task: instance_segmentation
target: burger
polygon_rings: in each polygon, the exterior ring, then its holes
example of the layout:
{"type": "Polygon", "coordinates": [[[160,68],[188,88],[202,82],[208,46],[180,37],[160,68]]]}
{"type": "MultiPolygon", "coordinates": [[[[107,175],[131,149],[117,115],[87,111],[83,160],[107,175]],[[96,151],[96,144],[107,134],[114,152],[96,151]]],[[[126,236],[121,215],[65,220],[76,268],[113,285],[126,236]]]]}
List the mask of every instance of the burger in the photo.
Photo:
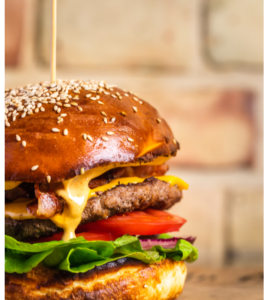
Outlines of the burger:
{"type": "Polygon", "coordinates": [[[5,91],[5,278],[6,299],[140,299],[174,299],[182,292],[187,272],[185,262],[194,262],[199,254],[193,244],[195,237],[175,238],[171,233],[178,231],[187,220],[166,211],[182,199],[182,191],[188,189],[188,184],[178,177],[165,175],[168,170],[167,162],[179,151],[179,145],[166,122],[151,105],[132,92],[120,89],[103,81],[57,80],[56,83],[43,82],[5,91]]]}

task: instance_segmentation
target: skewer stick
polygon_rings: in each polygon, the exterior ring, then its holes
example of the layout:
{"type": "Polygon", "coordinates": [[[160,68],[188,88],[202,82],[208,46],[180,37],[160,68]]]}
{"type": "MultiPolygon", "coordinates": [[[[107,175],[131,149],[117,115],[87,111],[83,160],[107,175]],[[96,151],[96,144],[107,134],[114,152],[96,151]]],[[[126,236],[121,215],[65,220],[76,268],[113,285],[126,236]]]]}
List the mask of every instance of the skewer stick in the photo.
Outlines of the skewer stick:
{"type": "Polygon", "coordinates": [[[54,83],[56,82],[56,22],[57,0],[52,0],[52,30],[51,53],[52,54],[51,61],[51,82],[54,83]]]}

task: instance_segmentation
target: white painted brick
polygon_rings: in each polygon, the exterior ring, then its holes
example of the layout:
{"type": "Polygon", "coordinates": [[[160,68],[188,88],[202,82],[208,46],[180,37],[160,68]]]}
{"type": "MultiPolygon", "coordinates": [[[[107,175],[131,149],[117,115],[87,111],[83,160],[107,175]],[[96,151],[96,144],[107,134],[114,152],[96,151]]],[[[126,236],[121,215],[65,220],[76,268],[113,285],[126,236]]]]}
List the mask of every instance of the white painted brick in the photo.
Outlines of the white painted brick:
{"type": "Polygon", "coordinates": [[[227,195],[226,207],[227,211],[226,221],[227,223],[226,228],[226,233],[227,237],[226,242],[228,250],[228,263],[239,265],[248,265],[253,264],[263,264],[263,190],[258,188],[252,188],[250,189],[231,189],[227,195]]]}
{"type": "MultiPolygon", "coordinates": [[[[188,0],[173,0],[169,1],[161,0],[141,0],[137,1],[121,0],[112,1],[78,0],[59,0],[57,8],[57,60],[58,66],[113,67],[154,67],[158,68],[169,67],[185,67],[189,65],[194,54],[193,43],[193,33],[190,29],[195,15],[193,2],[188,0]]],[[[49,64],[50,56],[50,0],[41,0],[40,13],[40,26],[41,30],[39,34],[40,50],[41,58],[49,64]]]]}
{"type": "Polygon", "coordinates": [[[206,3],[206,19],[204,23],[206,35],[205,38],[206,46],[206,50],[212,60],[219,66],[223,66],[227,67],[233,65],[241,68],[244,64],[253,67],[261,67],[263,63],[263,0],[207,0],[206,3]]]}
{"type": "Polygon", "coordinates": [[[168,211],[174,214],[179,215],[187,220],[187,222],[178,233],[174,234],[178,236],[186,236],[190,235],[198,237],[195,244],[199,252],[199,258],[196,264],[201,265],[206,265],[219,266],[223,264],[225,252],[224,233],[224,194],[222,189],[200,188],[199,185],[190,187],[188,191],[184,191],[184,199],[173,207],[168,211]]]}

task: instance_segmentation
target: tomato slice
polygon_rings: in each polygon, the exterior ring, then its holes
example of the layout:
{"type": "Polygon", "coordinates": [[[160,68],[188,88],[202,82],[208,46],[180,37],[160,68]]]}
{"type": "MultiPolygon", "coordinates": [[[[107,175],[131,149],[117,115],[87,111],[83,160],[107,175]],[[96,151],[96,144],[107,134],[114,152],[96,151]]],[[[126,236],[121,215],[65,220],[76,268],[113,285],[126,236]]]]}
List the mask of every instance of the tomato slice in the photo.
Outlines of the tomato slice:
{"type": "Polygon", "coordinates": [[[150,209],[143,211],[136,211],[119,215],[113,216],[105,220],[102,220],[85,224],[78,227],[77,232],[98,232],[111,233],[118,236],[126,234],[135,235],[151,235],[165,233],[169,232],[178,231],[181,227],[186,221],[186,220],[180,217],[171,214],[167,212],[150,209]]]}
{"type": "MultiPolygon", "coordinates": [[[[144,211],[136,211],[119,215],[113,216],[107,219],[89,223],[77,227],[76,234],[77,237],[82,236],[89,241],[99,240],[106,241],[112,241],[125,234],[136,235],[152,235],[178,231],[186,221],[186,220],[178,216],[162,211],[152,209],[148,209],[144,211]]],[[[61,240],[63,233],[57,233],[50,237],[46,237],[33,240],[29,243],[36,243],[53,241],[57,241],[61,240]]]]}
{"type": "MultiPolygon", "coordinates": [[[[84,232],[76,234],[76,237],[82,236],[88,241],[100,241],[98,240],[105,241],[111,241],[115,240],[118,236],[114,236],[110,233],[100,232],[84,232]]],[[[28,242],[32,244],[35,243],[40,243],[54,241],[59,241],[62,239],[63,233],[63,232],[55,234],[53,236],[40,238],[34,240],[28,241],[28,242]]]]}

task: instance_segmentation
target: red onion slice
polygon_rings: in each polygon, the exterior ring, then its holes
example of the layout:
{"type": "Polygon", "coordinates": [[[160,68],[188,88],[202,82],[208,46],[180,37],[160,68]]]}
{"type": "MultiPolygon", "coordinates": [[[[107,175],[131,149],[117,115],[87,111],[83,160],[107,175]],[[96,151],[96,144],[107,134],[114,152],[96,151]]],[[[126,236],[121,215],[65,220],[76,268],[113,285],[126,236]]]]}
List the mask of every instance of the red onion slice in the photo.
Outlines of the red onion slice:
{"type": "Polygon", "coordinates": [[[192,244],[193,244],[196,239],[196,237],[188,236],[190,237],[186,237],[176,238],[176,237],[168,239],[140,239],[141,247],[142,245],[143,250],[149,250],[154,246],[158,245],[163,247],[165,249],[171,249],[175,247],[177,243],[178,240],[182,239],[187,241],[192,244]]]}

